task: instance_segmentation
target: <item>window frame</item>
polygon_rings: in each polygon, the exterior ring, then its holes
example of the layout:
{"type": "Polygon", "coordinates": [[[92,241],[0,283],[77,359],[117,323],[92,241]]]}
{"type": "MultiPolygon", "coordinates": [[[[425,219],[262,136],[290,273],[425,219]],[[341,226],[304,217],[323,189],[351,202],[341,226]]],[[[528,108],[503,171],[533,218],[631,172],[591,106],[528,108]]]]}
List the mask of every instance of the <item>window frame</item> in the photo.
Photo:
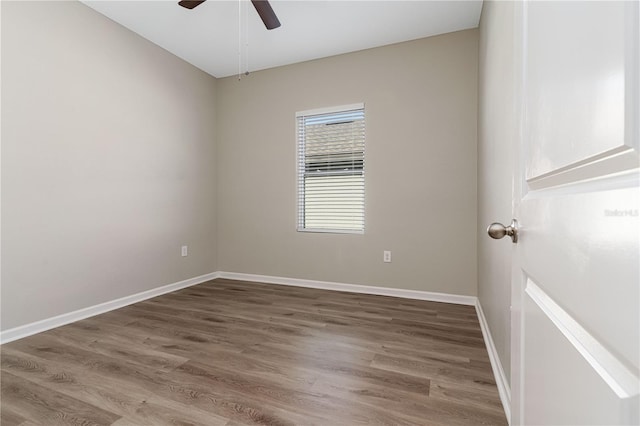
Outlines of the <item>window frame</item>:
{"type": "Polygon", "coordinates": [[[354,103],[345,105],[313,109],[295,112],[295,127],[296,177],[296,232],[317,233],[344,234],[364,234],[366,221],[366,190],[365,167],[366,135],[366,116],[364,103],[354,103]],[[301,152],[299,139],[300,131],[300,117],[348,112],[362,109],[365,128],[364,146],[362,154],[362,189],[363,193],[362,198],[363,202],[362,209],[362,229],[344,229],[322,228],[309,228],[305,227],[304,213],[305,203],[304,184],[299,180],[307,174],[301,169],[306,169],[305,154],[301,152]]]}

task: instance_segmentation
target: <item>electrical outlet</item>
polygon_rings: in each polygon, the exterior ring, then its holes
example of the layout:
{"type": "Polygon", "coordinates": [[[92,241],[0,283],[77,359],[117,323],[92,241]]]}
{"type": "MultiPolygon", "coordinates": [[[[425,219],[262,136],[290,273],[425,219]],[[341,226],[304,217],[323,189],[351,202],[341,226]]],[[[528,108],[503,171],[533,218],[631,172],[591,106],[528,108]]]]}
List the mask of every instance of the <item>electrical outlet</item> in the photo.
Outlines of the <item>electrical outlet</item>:
{"type": "Polygon", "coordinates": [[[391,251],[384,251],[383,254],[383,261],[386,263],[390,263],[391,261],[391,251]]]}
{"type": "Polygon", "coordinates": [[[188,245],[187,247],[186,245],[181,247],[181,255],[182,257],[186,257],[188,254],[188,245]]]}

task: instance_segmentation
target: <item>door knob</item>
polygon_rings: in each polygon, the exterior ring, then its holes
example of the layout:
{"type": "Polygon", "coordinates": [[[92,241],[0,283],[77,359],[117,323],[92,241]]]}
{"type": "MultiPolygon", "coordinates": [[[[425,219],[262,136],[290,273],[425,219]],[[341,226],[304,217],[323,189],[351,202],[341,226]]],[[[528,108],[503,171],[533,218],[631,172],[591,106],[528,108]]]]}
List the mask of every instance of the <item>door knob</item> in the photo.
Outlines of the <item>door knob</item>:
{"type": "Polygon", "coordinates": [[[500,239],[507,235],[510,236],[513,243],[517,243],[518,239],[518,224],[516,220],[512,218],[511,224],[506,227],[500,223],[493,223],[487,228],[487,232],[490,237],[494,239],[500,239]]]}

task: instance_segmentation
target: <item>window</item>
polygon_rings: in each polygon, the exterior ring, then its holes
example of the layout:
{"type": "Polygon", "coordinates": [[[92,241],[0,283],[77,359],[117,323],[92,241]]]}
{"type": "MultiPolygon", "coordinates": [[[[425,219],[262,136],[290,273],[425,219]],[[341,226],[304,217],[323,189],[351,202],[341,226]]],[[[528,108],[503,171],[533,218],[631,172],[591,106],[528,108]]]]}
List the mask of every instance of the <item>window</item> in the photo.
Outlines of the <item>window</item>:
{"type": "Polygon", "coordinates": [[[363,104],[359,104],[323,110],[297,112],[298,166],[298,231],[349,233],[362,233],[364,229],[364,161],[365,139],[365,117],[363,104]]]}

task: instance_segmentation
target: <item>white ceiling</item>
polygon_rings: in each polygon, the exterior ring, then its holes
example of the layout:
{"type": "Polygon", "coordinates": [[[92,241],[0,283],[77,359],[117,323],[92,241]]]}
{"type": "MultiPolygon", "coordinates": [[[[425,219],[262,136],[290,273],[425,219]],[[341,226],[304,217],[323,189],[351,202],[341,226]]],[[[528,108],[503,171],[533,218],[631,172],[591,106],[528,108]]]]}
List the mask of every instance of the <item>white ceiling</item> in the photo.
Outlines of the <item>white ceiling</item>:
{"type": "Polygon", "coordinates": [[[271,0],[270,3],[283,26],[268,32],[248,0],[242,0],[242,33],[239,32],[239,0],[209,0],[192,10],[179,7],[178,0],[144,1],[104,1],[84,0],[83,3],[215,77],[223,77],[237,74],[239,69],[239,34],[242,34],[242,72],[246,71],[248,58],[248,70],[253,71],[436,35],[471,28],[478,26],[482,4],[481,0],[462,1],[390,0],[347,1],[333,0],[271,0]],[[245,41],[248,37],[248,49],[245,41]]]}

